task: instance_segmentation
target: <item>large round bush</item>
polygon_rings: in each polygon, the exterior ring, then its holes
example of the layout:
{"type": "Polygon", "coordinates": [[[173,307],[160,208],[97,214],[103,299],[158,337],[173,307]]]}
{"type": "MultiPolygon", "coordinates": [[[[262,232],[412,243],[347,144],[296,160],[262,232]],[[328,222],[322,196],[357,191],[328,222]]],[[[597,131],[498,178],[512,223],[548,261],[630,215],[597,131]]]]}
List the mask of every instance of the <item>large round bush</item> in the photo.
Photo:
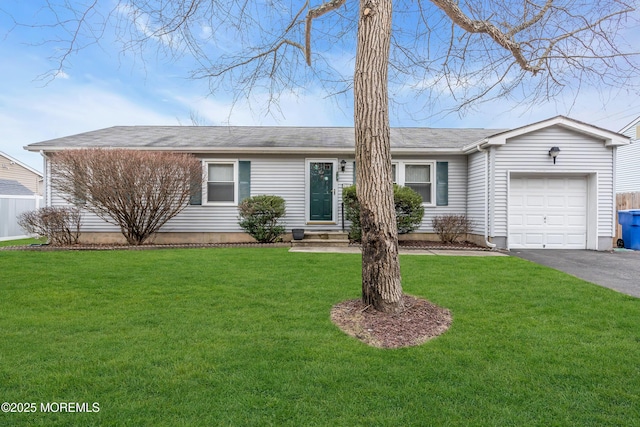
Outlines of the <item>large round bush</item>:
{"type": "Polygon", "coordinates": [[[284,226],[278,225],[278,220],[285,215],[285,201],[282,197],[273,195],[258,195],[246,199],[240,203],[238,207],[240,218],[239,224],[244,230],[258,241],[262,243],[272,243],[278,241],[285,230],[284,226]]]}

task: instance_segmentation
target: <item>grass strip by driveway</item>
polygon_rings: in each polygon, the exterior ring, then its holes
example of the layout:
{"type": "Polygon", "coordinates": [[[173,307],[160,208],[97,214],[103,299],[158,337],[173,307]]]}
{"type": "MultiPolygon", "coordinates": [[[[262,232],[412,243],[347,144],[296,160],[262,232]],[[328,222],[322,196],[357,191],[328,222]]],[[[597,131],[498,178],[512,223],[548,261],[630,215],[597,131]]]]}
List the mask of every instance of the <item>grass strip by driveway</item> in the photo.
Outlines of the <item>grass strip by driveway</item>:
{"type": "Polygon", "coordinates": [[[0,413],[0,425],[118,425],[123,426],[230,425],[352,426],[363,425],[516,425],[638,425],[640,410],[640,300],[604,289],[548,268],[512,257],[402,257],[404,292],[424,297],[453,311],[453,325],[448,332],[422,346],[395,350],[375,349],[343,334],[328,319],[332,305],[360,295],[360,259],[359,255],[288,253],[286,248],[218,248],[106,252],[0,252],[0,402],[58,402],[99,403],[99,413],[0,413]]]}

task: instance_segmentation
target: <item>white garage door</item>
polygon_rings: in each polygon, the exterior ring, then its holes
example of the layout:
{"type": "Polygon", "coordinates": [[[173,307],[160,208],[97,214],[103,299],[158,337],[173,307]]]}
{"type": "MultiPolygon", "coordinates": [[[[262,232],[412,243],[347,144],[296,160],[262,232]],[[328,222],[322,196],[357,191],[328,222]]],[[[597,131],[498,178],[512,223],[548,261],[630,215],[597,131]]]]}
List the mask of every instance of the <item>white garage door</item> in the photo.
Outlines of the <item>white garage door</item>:
{"type": "Polygon", "coordinates": [[[509,207],[509,248],[514,249],[520,248],[539,249],[586,249],[587,211],[587,182],[585,177],[513,177],[510,184],[509,207]]]}

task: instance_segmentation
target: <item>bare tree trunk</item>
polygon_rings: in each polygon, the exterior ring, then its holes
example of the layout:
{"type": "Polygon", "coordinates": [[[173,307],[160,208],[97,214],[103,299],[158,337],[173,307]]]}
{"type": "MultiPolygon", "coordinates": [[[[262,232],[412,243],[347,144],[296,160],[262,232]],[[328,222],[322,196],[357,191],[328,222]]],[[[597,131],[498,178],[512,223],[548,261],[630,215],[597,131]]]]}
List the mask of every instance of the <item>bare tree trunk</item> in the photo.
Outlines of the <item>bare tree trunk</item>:
{"type": "Polygon", "coordinates": [[[356,64],[354,78],[354,114],[357,175],[357,196],[361,206],[362,248],[362,296],[364,303],[384,312],[395,312],[402,309],[402,291],[398,253],[398,240],[391,175],[390,133],[388,102],[388,72],[392,9],[392,0],[361,0],[357,43],[356,64]]]}

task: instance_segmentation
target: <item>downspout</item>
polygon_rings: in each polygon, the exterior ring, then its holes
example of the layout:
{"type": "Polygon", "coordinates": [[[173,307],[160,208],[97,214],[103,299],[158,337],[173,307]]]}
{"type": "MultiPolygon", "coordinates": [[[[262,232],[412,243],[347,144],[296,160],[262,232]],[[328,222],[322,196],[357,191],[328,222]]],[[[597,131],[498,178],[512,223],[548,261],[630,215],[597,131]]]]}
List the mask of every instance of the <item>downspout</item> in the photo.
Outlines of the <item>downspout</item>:
{"type": "Polygon", "coordinates": [[[43,197],[44,205],[46,206],[50,206],[49,193],[48,185],[49,179],[48,181],[47,166],[47,158],[43,150],[38,151],[43,158],[43,197]]]}
{"type": "Polygon", "coordinates": [[[489,203],[489,152],[485,149],[481,148],[479,143],[476,148],[477,148],[478,152],[484,153],[485,157],[485,169],[484,173],[485,177],[484,202],[484,212],[485,218],[484,237],[486,246],[492,249],[496,247],[497,245],[489,241],[488,231],[489,227],[489,215],[488,217],[489,203]]]}
{"type": "Polygon", "coordinates": [[[617,153],[618,147],[613,145],[612,150],[612,170],[613,192],[613,201],[612,212],[613,216],[612,221],[612,248],[616,248],[616,241],[618,238],[618,217],[617,210],[618,212],[617,195],[618,184],[617,181],[617,153]]]}

